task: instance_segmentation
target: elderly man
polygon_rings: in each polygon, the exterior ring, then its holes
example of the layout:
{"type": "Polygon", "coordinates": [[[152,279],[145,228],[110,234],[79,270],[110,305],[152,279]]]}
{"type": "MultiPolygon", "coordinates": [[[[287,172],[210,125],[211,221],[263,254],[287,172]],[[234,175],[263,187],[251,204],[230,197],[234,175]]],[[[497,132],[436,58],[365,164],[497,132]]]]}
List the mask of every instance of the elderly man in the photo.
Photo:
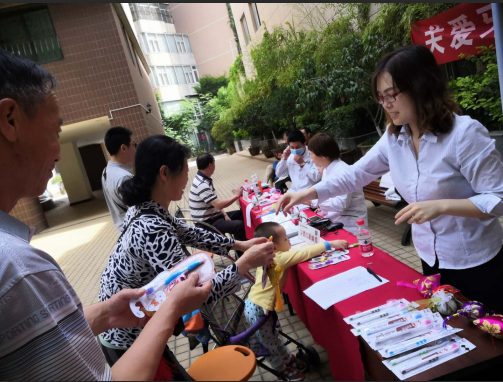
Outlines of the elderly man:
{"type": "Polygon", "coordinates": [[[300,131],[293,131],[288,136],[288,147],[284,150],[281,161],[279,163],[276,168],[276,174],[279,178],[289,176],[291,179],[291,187],[287,192],[293,192],[302,191],[310,188],[321,180],[321,175],[318,169],[311,159],[304,134],[300,131]]]}
{"type": "Polygon", "coordinates": [[[139,319],[132,314],[129,305],[130,298],[138,298],[145,292],[140,290],[124,290],[107,301],[83,308],[79,298],[54,259],[47,254],[29,245],[33,230],[9,214],[20,199],[26,197],[36,197],[44,192],[56,162],[60,160],[59,135],[62,123],[57,97],[53,91],[56,78],[33,62],[0,50],[0,170],[2,177],[0,184],[0,380],[111,380],[153,380],[166,343],[180,317],[200,307],[209,294],[211,283],[198,288],[196,274],[173,289],[171,296],[146,325],[146,319],[139,319]],[[135,327],[146,326],[137,342],[112,368],[108,367],[95,336],[110,328],[135,327]]]}

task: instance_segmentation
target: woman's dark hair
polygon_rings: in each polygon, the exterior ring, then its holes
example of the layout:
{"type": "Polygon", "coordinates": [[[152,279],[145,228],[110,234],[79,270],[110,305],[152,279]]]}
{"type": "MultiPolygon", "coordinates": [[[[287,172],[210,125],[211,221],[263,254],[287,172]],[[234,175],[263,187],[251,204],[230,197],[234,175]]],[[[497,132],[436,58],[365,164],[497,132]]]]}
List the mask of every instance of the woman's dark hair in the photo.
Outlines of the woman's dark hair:
{"type": "MultiPolygon", "coordinates": [[[[395,86],[399,91],[408,95],[414,100],[421,135],[430,130],[435,135],[448,133],[454,125],[454,113],[461,114],[460,109],[452,99],[447,87],[446,80],[436,62],[434,56],[428,48],[420,45],[413,45],[400,48],[386,55],[379,61],[372,77],[372,90],[374,98],[378,98],[377,84],[378,78],[382,73],[387,72],[391,75],[395,86]]],[[[390,125],[388,133],[398,135],[402,126],[395,126],[387,113],[387,121],[390,125]]]]}
{"type": "Polygon", "coordinates": [[[170,137],[162,135],[155,135],[147,138],[138,145],[135,157],[135,174],[132,178],[125,180],[119,188],[119,192],[124,203],[128,206],[134,206],[144,202],[150,200],[152,189],[158,176],[160,168],[165,164],[172,175],[177,176],[184,170],[185,164],[185,160],[190,157],[190,150],[186,147],[180,144],[170,137]]]}
{"type": "Polygon", "coordinates": [[[313,152],[316,156],[321,157],[326,157],[333,161],[340,158],[340,150],[338,145],[334,138],[331,134],[325,133],[317,133],[309,142],[309,151],[313,152]]]}

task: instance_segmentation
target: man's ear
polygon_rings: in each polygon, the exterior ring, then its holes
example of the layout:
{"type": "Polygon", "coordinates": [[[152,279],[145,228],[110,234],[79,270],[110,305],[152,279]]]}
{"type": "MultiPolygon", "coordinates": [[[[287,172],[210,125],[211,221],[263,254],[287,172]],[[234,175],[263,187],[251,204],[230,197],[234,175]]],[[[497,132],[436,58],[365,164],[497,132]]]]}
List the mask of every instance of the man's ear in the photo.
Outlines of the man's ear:
{"type": "Polygon", "coordinates": [[[0,100],[0,134],[9,142],[16,142],[17,140],[18,130],[21,123],[21,119],[23,116],[23,112],[17,102],[11,99],[8,98],[0,100]]]}

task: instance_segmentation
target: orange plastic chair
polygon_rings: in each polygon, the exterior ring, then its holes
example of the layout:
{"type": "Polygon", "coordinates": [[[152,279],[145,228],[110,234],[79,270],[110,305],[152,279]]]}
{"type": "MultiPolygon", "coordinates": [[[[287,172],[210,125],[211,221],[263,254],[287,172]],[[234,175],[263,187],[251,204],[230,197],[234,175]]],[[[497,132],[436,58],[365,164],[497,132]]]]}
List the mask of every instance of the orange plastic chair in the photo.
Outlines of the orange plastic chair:
{"type": "Polygon", "coordinates": [[[249,349],[245,347],[236,345],[230,345],[217,348],[199,357],[190,367],[187,372],[196,381],[248,381],[252,376],[256,368],[256,358],[254,353],[249,349]]]}

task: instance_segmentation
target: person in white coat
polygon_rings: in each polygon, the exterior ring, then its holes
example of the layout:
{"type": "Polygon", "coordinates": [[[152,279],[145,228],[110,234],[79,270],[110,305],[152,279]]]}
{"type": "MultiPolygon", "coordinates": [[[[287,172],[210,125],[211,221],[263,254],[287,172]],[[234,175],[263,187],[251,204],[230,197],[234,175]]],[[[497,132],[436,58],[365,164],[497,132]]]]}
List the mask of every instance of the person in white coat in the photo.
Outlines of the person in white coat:
{"type": "Polygon", "coordinates": [[[383,57],[372,78],[372,90],[376,101],[384,107],[388,118],[387,131],[370,151],[347,171],[332,177],[305,191],[285,194],[278,203],[277,211],[288,212],[293,205],[314,199],[323,200],[356,191],[389,171],[396,188],[409,205],[397,213],[395,225],[405,222],[411,224],[414,245],[422,261],[423,274],[428,275],[440,273],[442,284],[454,285],[469,299],[482,302],[499,313],[503,313],[503,250],[502,246],[503,230],[498,218],[503,215],[503,163],[494,141],[481,123],[467,116],[463,116],[449,94],[446,81],[430,50],[424,46],[414,45],[401,48],[383,57]]]}
{"type": "MultiPolygon", "coordinates": [[[[367,209],[362,187],[353,192],[330,198],[318,204],[319,212],[333,222],[340,222],[344,224],[344,229],[356,235],[357,225],[357,220],[363,219],[368,227],[368,222],[367,209]]],[[[340,159],[340,150],[333,136],[327,133],[317,133],[310,141],[309,147],[310,151],[310,156],[315,165],[323,171],[322,181],[326,181],[328,178],[335,177],[339,174],[347,170],[350,166],[340,159]]]]}
{"type": "Polygon", "coordinates": [[[311,159],[309,153],[309,149],[307,148],[305,136],[301,131],[293,131],[288,136],[288,146],[283,153],[281,161],[278,164],[276,168],[276,175],[280,178],[288,176],[291,178],[291,186],[288,192],[296,192],[308,189],[318,183],[321,179],[321,175],[318,169],[311,159]]]}

